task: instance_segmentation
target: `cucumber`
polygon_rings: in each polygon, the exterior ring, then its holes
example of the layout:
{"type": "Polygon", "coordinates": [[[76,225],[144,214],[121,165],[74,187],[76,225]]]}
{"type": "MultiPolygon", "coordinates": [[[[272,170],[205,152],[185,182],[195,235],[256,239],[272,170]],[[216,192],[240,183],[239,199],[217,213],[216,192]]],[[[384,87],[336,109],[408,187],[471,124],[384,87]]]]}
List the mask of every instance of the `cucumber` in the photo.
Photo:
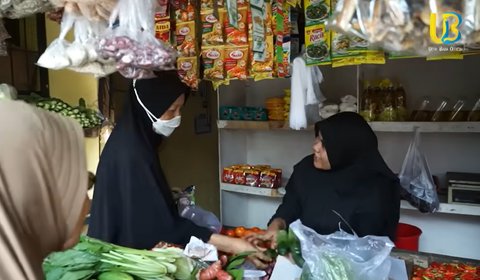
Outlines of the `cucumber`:
{"type": "Polygon", "coordinates": [[[100,280],[134,280],[134,278],[130,275],[126,273],[120,272],[116,272],[112,271],[110,272],[104,272],[99,275],[97,279],[100,280]]]}

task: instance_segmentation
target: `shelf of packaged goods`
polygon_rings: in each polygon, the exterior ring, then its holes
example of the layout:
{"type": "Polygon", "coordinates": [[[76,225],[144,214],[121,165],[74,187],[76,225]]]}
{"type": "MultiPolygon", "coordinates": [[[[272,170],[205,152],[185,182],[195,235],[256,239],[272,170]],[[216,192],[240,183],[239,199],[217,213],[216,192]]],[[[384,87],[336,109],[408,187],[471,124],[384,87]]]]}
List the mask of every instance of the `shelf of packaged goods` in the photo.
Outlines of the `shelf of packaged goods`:
{"type": "MultiPolygon", "coordinates": [[[[480,122],[369,122],[370,125],[375,132],[413,132],[417,127],[421,132],[440,133],[480,133],[480,122]]],[[[219,129],[244,130],[291,130],[288,125],[281,121],[246,121],[224,120],[220,120],[216,122],[219,129]]],[[[309,126],[306,130],[313,130],[313,126],[309,126]]]]}
{"type": "Polygon", "coordinates": [[[252,195],[259,196],[270,197],[274,197],[279,198],[284,196],[275,189],[261,188],[248,186],[231,184],[223,183],[221,183],[221,190],[224,191],[239,193],[252,195]]]}
{"type": "MultiPolygon", "coordinates": [[[[440,203],[440,207],[437,213],[455,214],[460,215],[476,216],[480,216],[480,206],[470,205],[456,204],[444,203],[440,203]]],[[[402,200],[401,203],[401,209],[413,210],[418,211],[417,209],[404,200],[402,200]]]]}
{"type": "Polygon", "coordinates": [[[217,125],[219,129],[245,130],[291,130],[286,126],[284,121],[253,121],[231,120],[218,120],[217,125]]]}

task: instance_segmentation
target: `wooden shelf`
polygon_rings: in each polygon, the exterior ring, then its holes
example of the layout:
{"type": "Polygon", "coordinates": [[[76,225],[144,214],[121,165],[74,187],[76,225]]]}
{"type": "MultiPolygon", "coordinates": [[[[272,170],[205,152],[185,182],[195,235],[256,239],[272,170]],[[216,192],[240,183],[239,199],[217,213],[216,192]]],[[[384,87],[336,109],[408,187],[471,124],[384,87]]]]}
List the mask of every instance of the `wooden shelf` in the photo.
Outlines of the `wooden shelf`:
{"type": "MultiPolygon", "coordinates": [[[[375,132],[413,132],[418,127],[421,132],[438,133],[480,133],[480,122],[369,122],[370,125],[375,132]]],[[[274,121],[240,121],[218,120],[217,125],[219,129],[244,130],[292,130],[282,122],[274,121]]],[[[313,130],[313,126],[309,126],[306,130],[313,130]]]]}
{"type": "MultiPolygon", "coordinates": [[[[247,186],[221,183],[221,190],[231,192],[246,194],[250,195],[268,197],[272,197],[279,198],[284,196],[275,189],[258,188],[247,186]]],[[[457,204],[441,203],[440,208],[437,213],[455,214],[460,215],[480,216],[480,206],[466,205],[457,204]]],[[[419,211],[412,206],[406,201],[402,199],[401,204],[401,209],[419,211]]]]}
{"type": "Polygon", "coordinates": [[[262,188],[254,187],[239,185],[223,183],[221,183],[221,190],[231,192],[260,196],[269,197],[282,197],[284,196],[277,191],[279,190],[274,189],[262,188]]]}

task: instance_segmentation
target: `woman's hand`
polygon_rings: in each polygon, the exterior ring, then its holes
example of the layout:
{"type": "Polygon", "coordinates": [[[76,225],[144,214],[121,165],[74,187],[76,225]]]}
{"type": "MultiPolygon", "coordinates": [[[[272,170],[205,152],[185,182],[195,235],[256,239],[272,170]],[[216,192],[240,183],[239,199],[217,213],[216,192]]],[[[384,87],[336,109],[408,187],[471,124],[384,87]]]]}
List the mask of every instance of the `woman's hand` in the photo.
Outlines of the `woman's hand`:
{"type": "Polygon", "coordinates": [[[263,269],[267,267],[267,263],[271,262],[272,260],[262,252],[266,250],[254,246],[254,245],[243,239],[230,237],[217,234],[212,234],[209,243],[215,246],[218,250],[226,253],[237,254],[247,252],[253,252],[248,258],[256,267],[263,269]]]}
{"type": "Polygon", "coordinates": [[[264,254],[265,249],[260,248],[256,246],[244,239],[232,238],[232,250],[234,254],[237,254],[245,252],[252,252],[252,254],[247,257],[249,261],[251,261],[257,268],[264,269],[268,267],[268,263],[272,262],[272,259],[264,254]]]}
{"type": "Polygon", "coordinates": [[[267,231],[261,234],[255,233],[249,234],[243,238],[257,248],[267,248],[276,249],[277,245],[276,240],[277,231],[275,230],[267,230],[267,231]]]}

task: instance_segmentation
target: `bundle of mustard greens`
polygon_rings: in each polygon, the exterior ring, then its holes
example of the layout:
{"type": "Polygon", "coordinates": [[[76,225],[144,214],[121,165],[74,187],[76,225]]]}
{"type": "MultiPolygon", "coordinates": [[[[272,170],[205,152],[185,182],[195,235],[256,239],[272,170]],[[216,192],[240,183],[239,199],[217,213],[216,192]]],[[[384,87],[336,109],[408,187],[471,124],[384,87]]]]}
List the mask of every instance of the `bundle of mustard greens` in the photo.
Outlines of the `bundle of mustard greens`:
{"type": "Polygon", "coordinates": [[[46,280],[85,280],[89,279],[108,280],[132,280],[175,279],[184,280],[195,279],[195,276],[203,265],[185,256],[180,248],[168,248],[156,249],[152,251],[132,249],[115,245],[84,236],[82,236],[79,243],[72,249],[51,254],[44,260],[43,267],[46,280]]]}

